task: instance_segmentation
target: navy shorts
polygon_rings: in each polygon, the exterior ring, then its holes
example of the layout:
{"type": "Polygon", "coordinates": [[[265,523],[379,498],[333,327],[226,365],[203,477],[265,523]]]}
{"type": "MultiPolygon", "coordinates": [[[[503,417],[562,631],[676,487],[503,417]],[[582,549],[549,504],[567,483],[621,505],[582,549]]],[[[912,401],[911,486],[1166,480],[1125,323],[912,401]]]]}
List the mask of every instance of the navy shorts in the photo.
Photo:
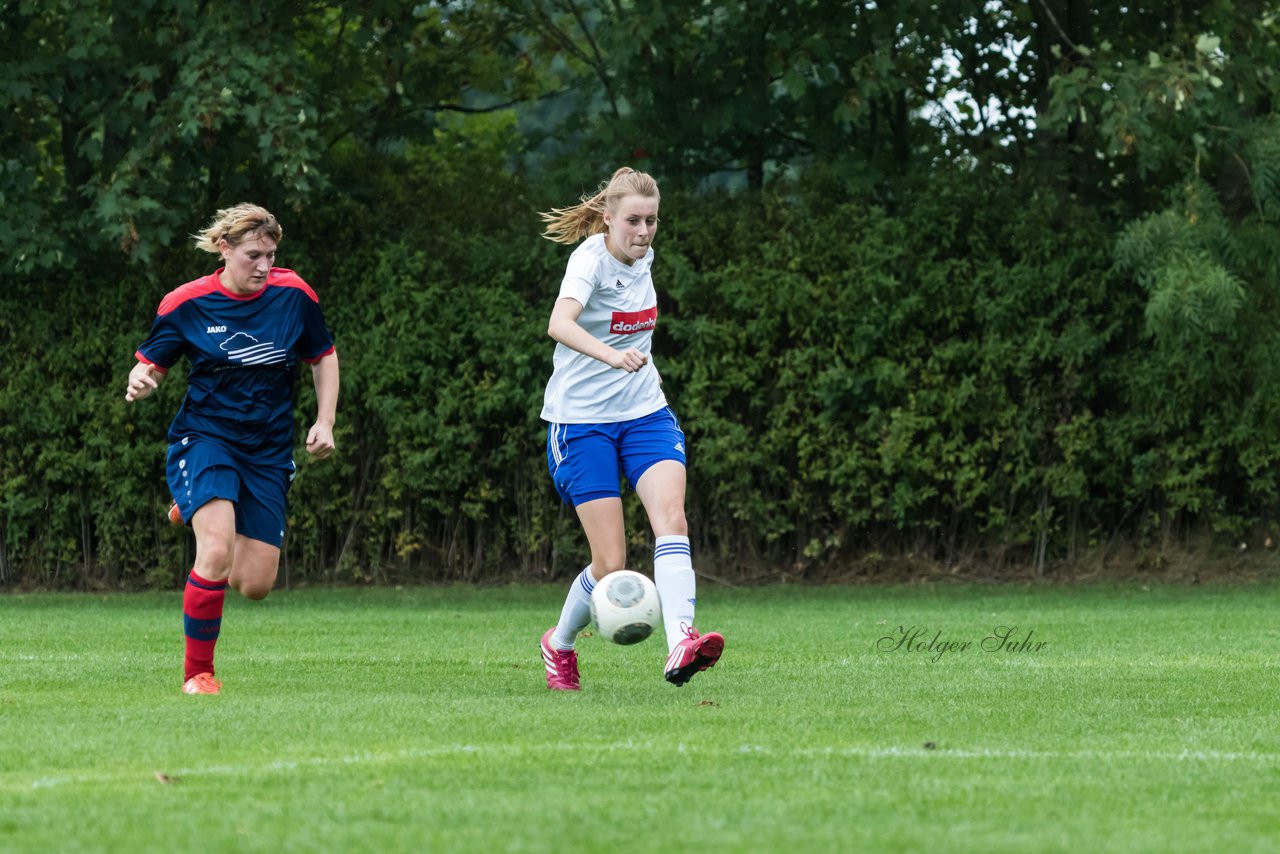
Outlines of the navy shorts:
{"type": "Polygon", "coordinates": [[[281,545],[285,528],[286,496],[294,475],[294,466],[291,460],[288,468],[261,466],[248,461],[222,445],[195,437],[187,437],[168,448],[166,475],[171,493],[178,506],[183,521],[187,524],[199,508],[213,499],[225,499],[234,503],[236,533],[277,547],[281,545]]]}
{"type": "Polygon", "coordinates": [[[564,502],[575,506],[595,499],[621,496],[620,477],[624,472],[633,490],[645,471],[658,462],[672,459],[686,465],[685,436],[671,407],[664,407],[649,415],[628,421],[605,423],[567,424],[552,423],[548,428],[547,451],[548,467],[556,489],[564,502]]]}

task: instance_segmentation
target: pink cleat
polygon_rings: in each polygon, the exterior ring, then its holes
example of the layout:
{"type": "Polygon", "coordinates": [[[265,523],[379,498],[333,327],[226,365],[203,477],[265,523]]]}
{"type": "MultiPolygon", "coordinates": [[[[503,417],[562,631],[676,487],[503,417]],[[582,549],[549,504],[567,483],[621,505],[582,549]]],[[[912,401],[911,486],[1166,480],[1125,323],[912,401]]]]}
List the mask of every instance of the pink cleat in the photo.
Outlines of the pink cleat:
{"type": "Polygon", "coordinates": [[[682,686],[697,673],[715,665],[723,651],[725,641],[721,633],[711,632],[701,636],[696,629],[685,626],[686,638],[679,642],[672,651],[666,663],[664,674],[665,679],[678,687],[682,686]]]}
{"type": "Polygon", "coordinates": [[[551,644],[551,637],[555,630],[554,626],[542,636],[540,644],[542,658],[545,663],[547,686],[550,690],[575,691],[580,690],[580,683],[576,652],[572,650],[564,651],[555,649],[551,644]]]}

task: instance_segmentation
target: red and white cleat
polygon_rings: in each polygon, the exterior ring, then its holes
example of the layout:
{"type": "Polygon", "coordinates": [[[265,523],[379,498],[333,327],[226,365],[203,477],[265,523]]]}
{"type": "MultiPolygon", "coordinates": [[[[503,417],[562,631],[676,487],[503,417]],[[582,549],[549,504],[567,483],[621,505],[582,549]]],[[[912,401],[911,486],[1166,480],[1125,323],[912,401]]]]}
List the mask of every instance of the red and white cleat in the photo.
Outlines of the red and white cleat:
{"type": "Polygon", "coordinates": [[[686,638],[680,641],[671,652],[664,670],[665,679],[678,687],[682,686],[697,673],[715,665],[723,651],[725,641],[721,633],[711,632],[701,636],[698,630],[685,626],[686,638]]]}
{"type": "Polygon", "coordinates": [[[551,637],[555,630],[554,626],[542,636],[540,644],[541,653],[546,670],[547,687],[551,690],[575,691],[580,689],[580,682],[576,652],[572,650],[557,650],[551,644],[551,637]]]}

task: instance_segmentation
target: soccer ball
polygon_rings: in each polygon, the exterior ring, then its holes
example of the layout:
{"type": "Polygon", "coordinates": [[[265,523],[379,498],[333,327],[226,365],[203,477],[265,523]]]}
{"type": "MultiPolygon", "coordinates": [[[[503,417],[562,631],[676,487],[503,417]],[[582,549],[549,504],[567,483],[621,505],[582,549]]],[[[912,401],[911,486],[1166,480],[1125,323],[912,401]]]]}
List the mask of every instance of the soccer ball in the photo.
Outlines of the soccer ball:
{"type": "Polygon", "coordinates": [[[591,595],[591,614],[600,634],[608,640],[621,645],[635,644],[649,637],[662,619],[658,594],[652,581],[641,573],[628,570],[621,570],[610,573],[597,583],[591,595]]]}

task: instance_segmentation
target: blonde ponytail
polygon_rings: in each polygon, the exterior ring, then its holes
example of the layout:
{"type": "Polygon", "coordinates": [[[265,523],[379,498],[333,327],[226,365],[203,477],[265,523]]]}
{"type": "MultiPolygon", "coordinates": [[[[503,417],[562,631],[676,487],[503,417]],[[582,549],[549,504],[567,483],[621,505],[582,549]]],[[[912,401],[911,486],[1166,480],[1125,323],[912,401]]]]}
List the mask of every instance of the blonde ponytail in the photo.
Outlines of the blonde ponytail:
{"type": "Polygon", "coordinates": [[[566,208],[553,208],[538,215],[546,225],[543,236],[551,241],[564,244],[573,244],[584,238],[606,230],[603,218],[604,212],[615,212],[622,198],[629,195],[637,195],[658,200],[660,196],[656,181],[648,174],[623,166],[615,171],[609,180],[602,183],[594,195],[582,197],[579,204],[566,208]]]}

